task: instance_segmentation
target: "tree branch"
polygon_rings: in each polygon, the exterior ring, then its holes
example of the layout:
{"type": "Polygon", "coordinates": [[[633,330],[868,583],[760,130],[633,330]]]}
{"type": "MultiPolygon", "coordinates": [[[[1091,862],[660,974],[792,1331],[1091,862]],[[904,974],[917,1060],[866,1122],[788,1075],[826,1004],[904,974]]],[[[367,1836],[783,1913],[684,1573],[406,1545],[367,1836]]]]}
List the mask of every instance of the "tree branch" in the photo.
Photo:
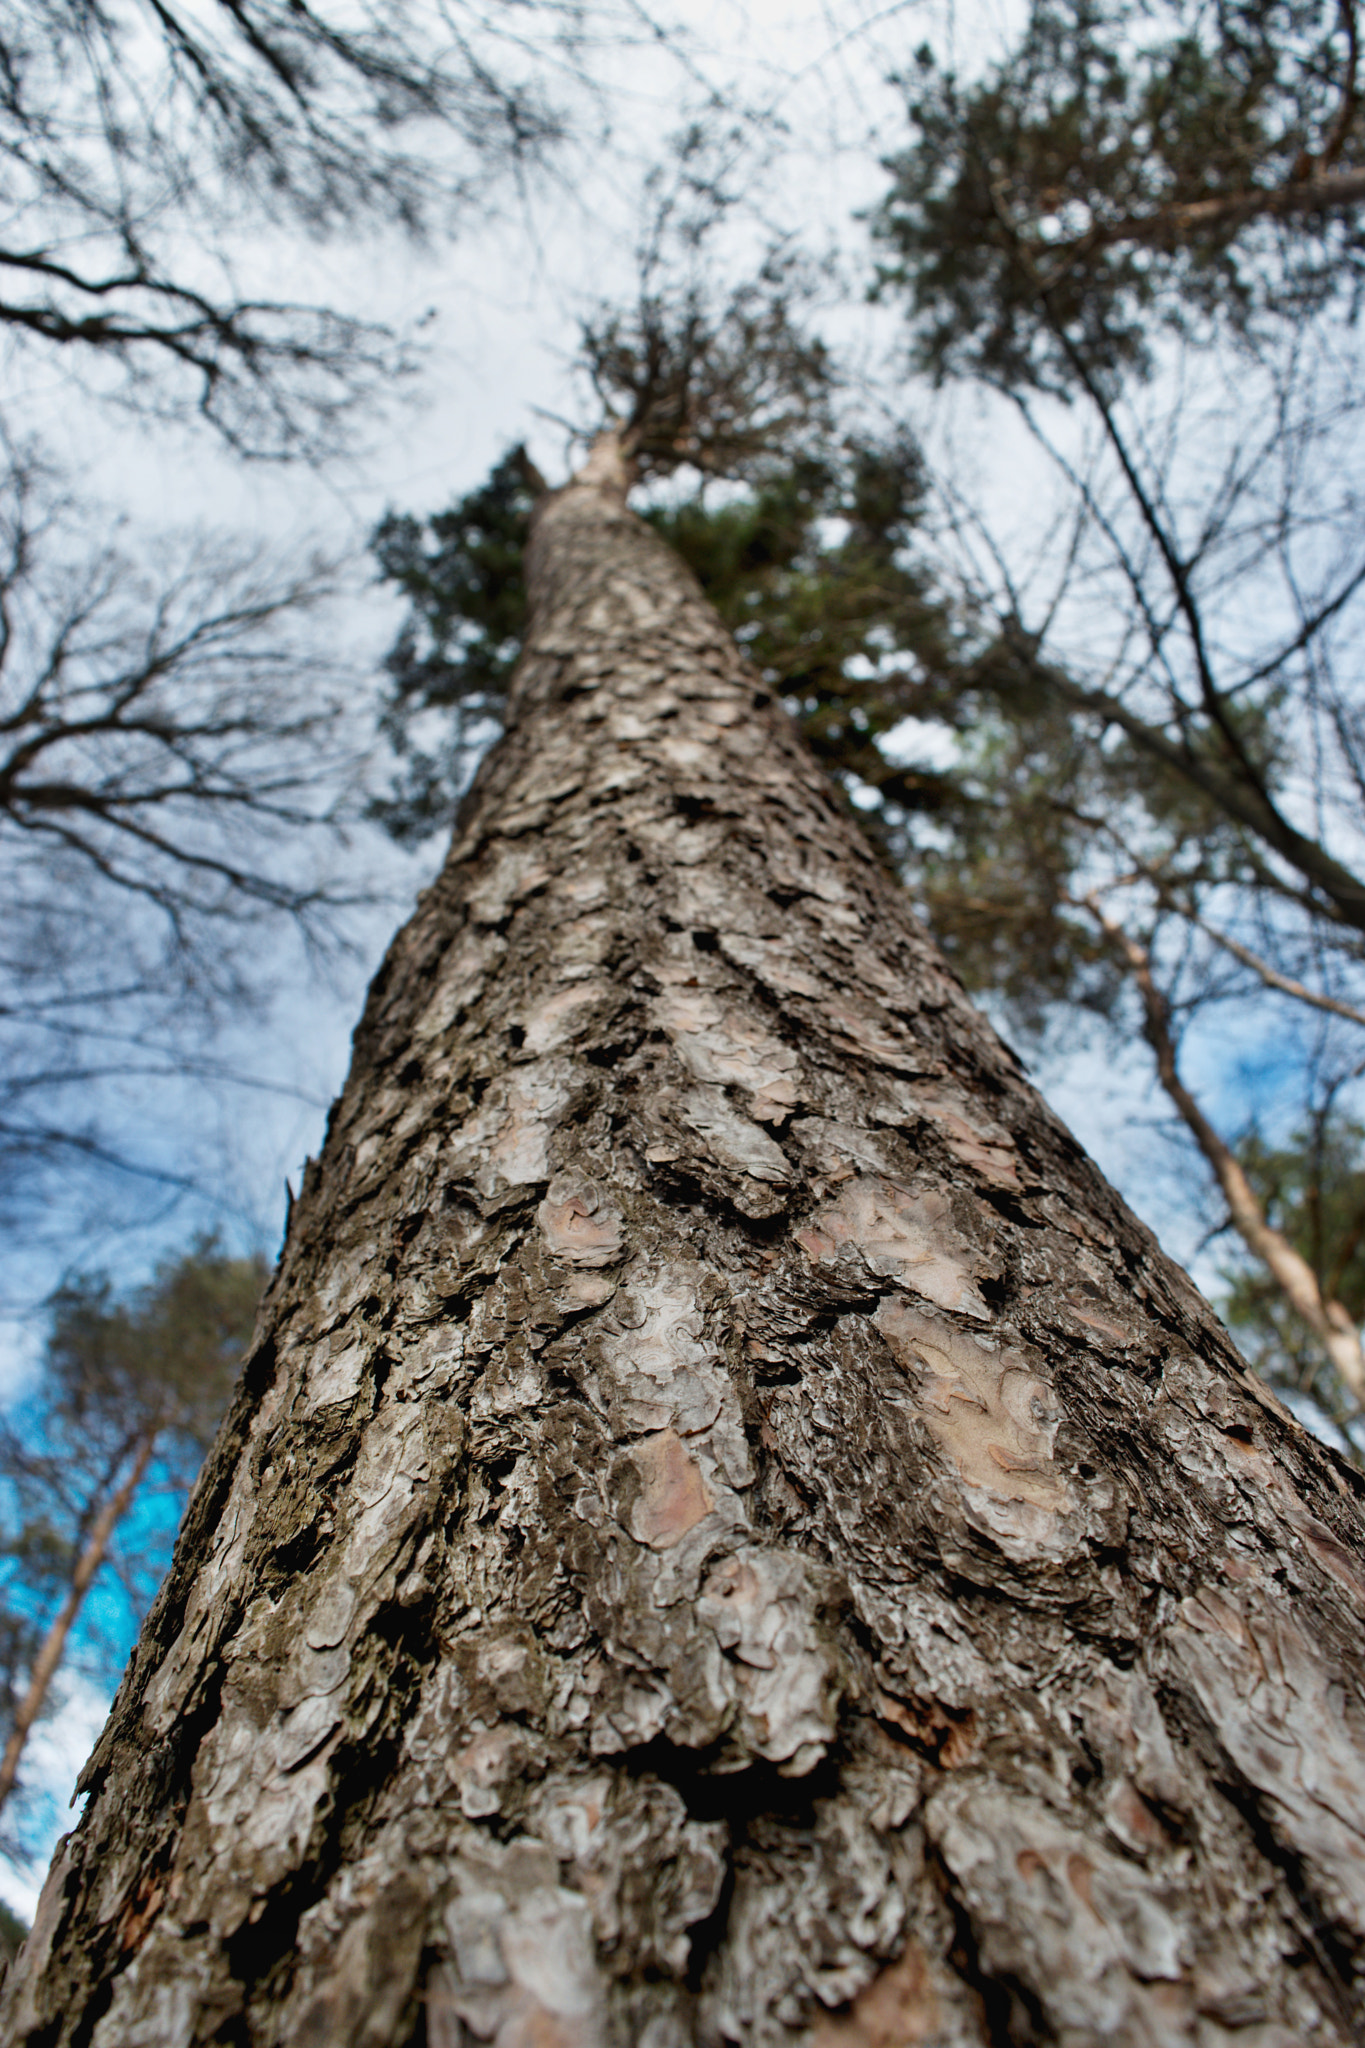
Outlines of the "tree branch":
{"type": "Polygon", "coordinates": [[[1270,1225],[1242,1165],[1210,1122],[1180,1077],[1168,1002],[1154,980],[1149,952],[1104,910],[1094,891],[1078,901],[1090,913],[1132,973],[1143,1003],[1145,1034],[1152,1048],[1161,1084],[1207,1160],[1226,1199],[1233,1224],[1250,1251],[1265,1265],[1291,1306],[1318,1338],[1361,1411],[1365,1413],[1365,1359],[1358,1330],[1340,1301],[1325,1299],[1314,1271],[1283,1234],[1270,1225]]]}
{"type": "Polygon", "coordinates": [[[1131,214],[1107,223],[1099,223],[1066,243],[1037,243],[1036,252],[1053,260],[1046,275],[1038,280],[1042,290],[1056,290],[1078,263],[1100,250],[1124,244],[1172,249],[1209,235],[1229,235],[1257,218],[1284,219],[1357,207],[1365,200],[1365,169],[1352,169],[1296,179],[1275,187],[1256,187],[1201,200],[1174,202],[1145,214],[1131,214]]]}

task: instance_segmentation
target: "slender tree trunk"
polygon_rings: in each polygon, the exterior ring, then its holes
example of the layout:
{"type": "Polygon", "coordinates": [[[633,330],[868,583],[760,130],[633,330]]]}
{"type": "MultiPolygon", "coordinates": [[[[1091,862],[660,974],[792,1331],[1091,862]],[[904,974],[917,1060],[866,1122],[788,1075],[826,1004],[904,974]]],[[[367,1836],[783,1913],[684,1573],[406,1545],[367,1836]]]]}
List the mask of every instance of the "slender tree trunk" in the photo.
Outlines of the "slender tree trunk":
{"type": "Polygon", "coordinates": [[[1044,2042],[1267,2048],[1358,2042],[1365,2024],[1365,1708],[1360,1691],[1365,1538],[1358,1481],[1257,1385],[1206,1308],[1040,1102],[962,994],[680,564],[626,509],[609,457],[540,509],[531,558],[533,622],[504,737],[476,778],[447,866],[377,976],[321,1160],[309,1171],[244,1382],[85,1780],[88,1810],[57,1859],[5,2012],[8,2042],[122,2048],[216,2044],[556,2048],[1044,2042]]]}
{"type": "Polygon", "coordinates": [[[67,1596],[40,1645],[23,1699],[19,1705],[0,1762],[0,1808],[13,1792],[21,1756],[32,1728],[41,1713],[53,1678],[61,1664],[69,1635],[94,1578],[104,1560],[113,1535],[133,1501],[155,1447],[156,1436],[154,1432],[137,1443],[132,1464],[122,1484],[108,1498],[95,1516],[87,1541],[74,1568],[67,1596]]]}
{"type": "Polygon", "coordinates": [[[1099,925],[1118,949],[1136,980],[1144,1009],[1145,1033],[1153,1051],[1161,1084],[1209,1164],[1226,1201],[1231,1222],[1254,1257],[1260,1260],[1294,1312],[1321,1343],[1349,1394],[1365,1411],[1365,1363],[1359,1331],[1342,1302],[1327,1298],[1312,1267],[1282,1233],[1271,1225],[1240,1161],[1212,1125],[1179,1074],[1168,1003],[1154,981],[1148,951],[1090,898],[1088,904],[1099,925]]]}

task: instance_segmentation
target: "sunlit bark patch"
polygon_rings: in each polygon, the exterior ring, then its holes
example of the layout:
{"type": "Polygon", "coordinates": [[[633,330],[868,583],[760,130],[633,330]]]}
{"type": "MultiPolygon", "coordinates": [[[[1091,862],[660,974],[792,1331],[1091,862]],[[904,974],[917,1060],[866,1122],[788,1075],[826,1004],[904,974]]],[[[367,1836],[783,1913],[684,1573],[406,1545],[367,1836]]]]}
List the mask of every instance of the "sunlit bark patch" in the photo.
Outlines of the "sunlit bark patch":
{"type": "Polygon", "coordinates": [[[935,1189],[912,1192],[885,1180],[861,1177],[850,1182],[831,1205],[818,1213],[809,1226],[795,1234],[813,1261],[832,1260],[846,1244],[853,1247],[872,1272],[896,1280],[936,1305],[988,1321],[990,1313],[977,1288],[976,1280],[993,1269],[955,1225],[948,1197],[935,1189]]]}
{"type": "Polygon", "coordinates": [[[672,1428],[642,1440],[630,1453],[630,1461],[639,1477],[640,1491],[631,1511],[630,1528],[637,1539],[655,1549],[666,1549],[675,1544],[709,1514],[714,1504],[696,1463],[672,1428]]]}
{"type": "Polygon", "coordinates": [[[918,1375],[918,1406],[928,1428],[963,1484],[974,1507],[984,1509],[989,1526],[1004,1541],[1050,1547],[1058,1541],[1055,1519],[1077,1505],[1072,1488],[1054,1462],[1054,1446],[1062,1414],[1054,1390],[1030,1368],[1022,1353],[924,1316],[896,1298],[881,1302],[875,1319],[895,1353],[918,1375]]]}

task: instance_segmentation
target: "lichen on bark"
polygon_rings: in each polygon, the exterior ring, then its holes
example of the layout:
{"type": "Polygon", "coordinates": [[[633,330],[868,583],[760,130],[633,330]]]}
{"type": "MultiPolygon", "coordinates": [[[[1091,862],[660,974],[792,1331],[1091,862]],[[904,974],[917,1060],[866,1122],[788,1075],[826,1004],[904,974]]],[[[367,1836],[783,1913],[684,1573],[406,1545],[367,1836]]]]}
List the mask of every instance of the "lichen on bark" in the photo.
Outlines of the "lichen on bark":
{"type": "Polygon", "coordinates": [[[241,1389],[84,1782],[89,1806],[60,1854],[5,2008],[6,2039],[33,2048],[186,2048],[189,2043],[535,2048],[1036,2043],[1336,2048],[1365,2032],[1365,1707],[1361,1689],[1365,1554],[1359,1483],[1255,1382],[1198,1296],[1058,1125],[961,990],[677,560],[632,513],[606,459],[540,507],[531,554],[532,619],[503,738],[479,770],[445,867],[376,977],[322,1155],[309,1169],[241,1389]]]}

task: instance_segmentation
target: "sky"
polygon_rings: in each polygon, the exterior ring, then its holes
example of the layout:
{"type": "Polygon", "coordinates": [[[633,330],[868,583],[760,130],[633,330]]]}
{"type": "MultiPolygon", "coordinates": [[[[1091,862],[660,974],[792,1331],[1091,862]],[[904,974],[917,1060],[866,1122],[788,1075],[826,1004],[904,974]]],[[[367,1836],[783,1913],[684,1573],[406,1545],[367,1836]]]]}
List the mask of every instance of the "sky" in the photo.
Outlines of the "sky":
{"type": "MultiPolygon", "coordinates": [[[[198,431],[142,423],[82,400],[61,367],[7,356],[9,407],[79,481],[82,494],[141,532],[216,526],[291,546],[313,543],[355,557],[353,591],[331,626],[357,674],[376,668],[398,617],[362,558],[366,538],[385,507],[427,512],[474,486],[506,447],[524,438],[547,476],[566,473],[565,417],[582,414],[571,368],[575,318],[593,301],[629,289],[635,202],[658,141],[708,92],[761,113],[770,159],[749,190],[751,221],[800,232],[843,264],[845,284],[831,291],[830,332],[851,359],[881,364],[892,344],[892,314],[864,302],[855,284],[866,257],[863,231],[849,224],[883,189],[879,158],[894,142],[898,99],[886,76],[932,24],[943,44],[979,62],[1021,15],[1018,6],[806,8],[679,1],[673,12],[691,38],[684,62],[652,45],[640,11],[641,43],[608,65],[612,147],[573,155],[540,190],[502,196],[493,222],[472,221],[454,243],[412,247],[391,234],[319,246],[279,233],[246,251],[261,281],[408,327],[420,321],[425,356],[420,378],[365,422],[352,448],[324,467],[242,466],[198,431]]],[[[159,1157],[186,1165],[210,1191],[185,1201],[119,1185],[82,1210],[78,1245],[67,1231],[0,1281],[0,1396],[25,1384],[42,1332],[31,1311],[74,1260],[136,1278],[198,1222],[219,1221],[239,1246],[277,1246],[286,1184],[319,1142],[326,1109],[341,1080],[364,988],[387,939],[440,858],[438,845],[404,856],[377,836],[362,842],[378,871],[380,901],[352,920],[352,947],[319,978],[286,937],[265,940],[259,978],[269,995],[213,1048],[217,1064],[254,1074],[250,1089],[206,1080],[156,1085],[128,1098],[126,1115],[155,1123],[159,1157]]],[[[1039,1065],[1035,1078],[1105,1171],[1206,1284],[1215,1278],[1215,1255],[1199,1250],[1209,1211],[1136,1045],[1120,1058],[1099,1031],[1039,1065]]],[[[100,1689],[80,1679],[32,1749],[29,1767],[50,1805],[48,1833],[103,1714],[100,1689]]],[[[1037,459],[996,423],[985,490],[1002,523],[1036,519],[1037,459]]],[[[1238,1063],[1257,1057],[1255,1028],[1233,1025],[1218,1043],[1191,1044],[1189,1077],[1216,1117],[1244,1088],[1238,1063]]],[[[929,432],[981,438],[969,408],[907,390],[906,401],[929,432]]],[[[42,1871],[0,1864],[0,1897],[29,1915],[42,1871]]]]}

